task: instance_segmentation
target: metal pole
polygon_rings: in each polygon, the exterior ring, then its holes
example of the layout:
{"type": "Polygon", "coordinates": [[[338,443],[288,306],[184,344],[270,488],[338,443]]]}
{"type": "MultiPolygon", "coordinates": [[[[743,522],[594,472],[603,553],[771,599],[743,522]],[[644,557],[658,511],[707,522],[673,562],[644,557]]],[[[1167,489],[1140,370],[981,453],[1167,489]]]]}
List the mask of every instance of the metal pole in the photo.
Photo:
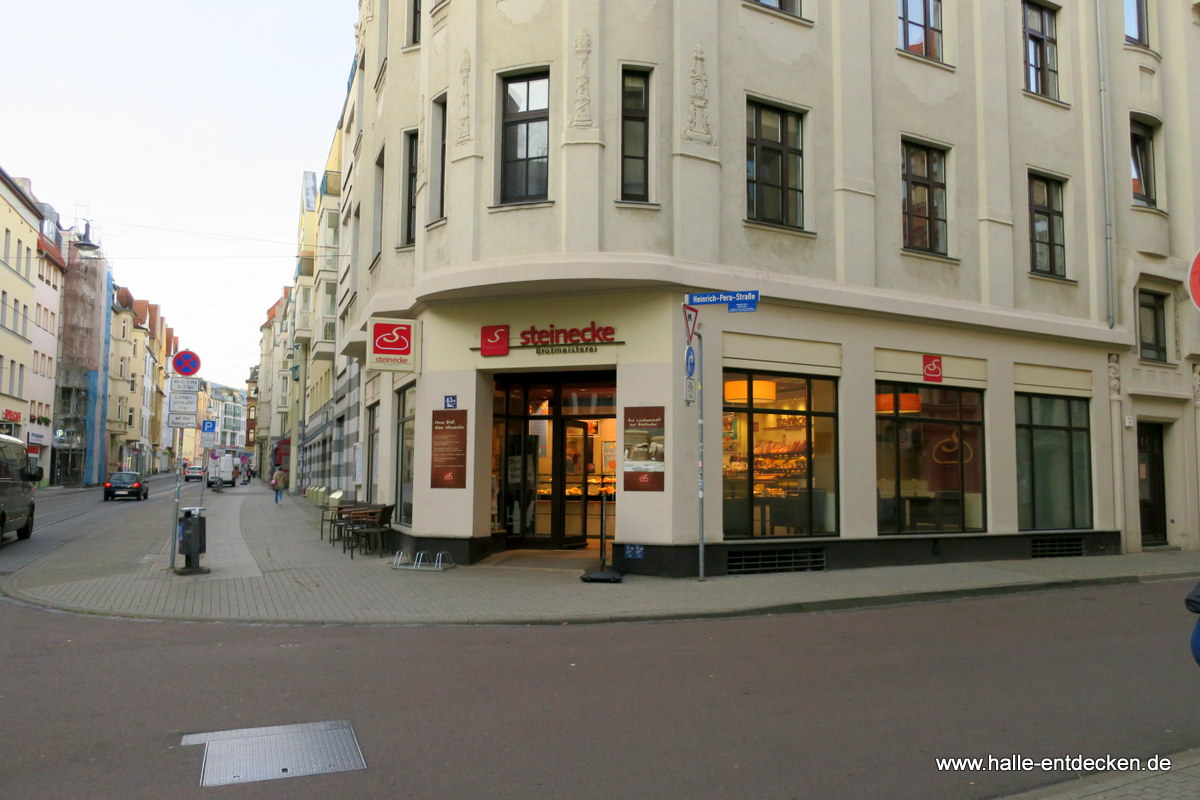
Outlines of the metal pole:
{"type": "Polygon", "coordinates": [[[180,456],[182,441],[182,429],[175,428],[172,435],[175,446],[175,475],[176,479],[174,497],[174,507],[171,527],[170,550],[170,567],[173,572],[176,567],[177,539],[180,514],[180,496],[182,469],[182,460],[180,456]]]}
{"type": "Polygon", "coordinates": [[[698,581],[705,581],[705,535],[704,512],[704,412],[703,389],[703,359],[702,336],[698,329],[693,335],[697,343],[697,378],[696,385],[698,409],[698,470],[699,538],[698,546],[699,562],[698,581]]]}

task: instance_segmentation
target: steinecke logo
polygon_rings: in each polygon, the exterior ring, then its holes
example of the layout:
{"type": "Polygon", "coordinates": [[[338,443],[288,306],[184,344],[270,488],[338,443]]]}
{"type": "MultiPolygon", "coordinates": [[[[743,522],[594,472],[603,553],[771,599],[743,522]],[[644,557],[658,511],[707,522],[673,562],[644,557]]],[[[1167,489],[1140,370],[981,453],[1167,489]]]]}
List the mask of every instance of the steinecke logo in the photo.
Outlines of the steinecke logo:
{"type": "Polygon", "coordinates": [[[480,350],[482,356],[502,356],[508,354],[510,337],[508,325],[489,325],[481,327],[480,350]]]}
{"type": "Polygon", "coordinates": [[[376,323],[373,327],[373,335],[374,349],[376,353],[396,355],[410,355],[412,350],[412,333],[410,324],[376,323]]]}

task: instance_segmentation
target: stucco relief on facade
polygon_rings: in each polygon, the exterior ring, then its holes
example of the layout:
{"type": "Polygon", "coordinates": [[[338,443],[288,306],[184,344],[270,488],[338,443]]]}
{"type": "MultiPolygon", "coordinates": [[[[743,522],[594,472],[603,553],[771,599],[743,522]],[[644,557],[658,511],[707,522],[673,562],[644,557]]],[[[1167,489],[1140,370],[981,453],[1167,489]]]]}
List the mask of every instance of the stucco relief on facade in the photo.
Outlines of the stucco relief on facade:
{"type": "Polygon", "coordinates": [[[572,128],[589,128],[594,126],[594,122],[591,109],[589,62],[591,50],[591,38],[586,28],[581,28],[576,38],[575,49],[578,63],[577,67],[574,103],[574,114],[570,124],[572,128]]]}
{"type": "Polygon", "coordinates": [[[693,53],[693,62],[690,72],[691,87],[689,101],[690,107],[687,125],[683,133],[683,138],[708,144],[715,144],[708,116],[708,97],[709,85],[705,65],[705,57],[701,47],[695,46],[693,53]]]}
{"type": "Polygon", "coordinates": [[[1193,399],[1195,405],[1200,406],[1200,364],[1193,364],[1192,370],[1193,390],[1193,399]]]}
{"type": "Polygon", "coordinates": [[[459,102],[459,128],[457,142],[463,144],[472,140],[470,113],[470,87],[471,59],[468,51],[464,50],[463,57],[459,70],[461,82],[461,88],[459,102]]]}
{"type": "Polygon", "coordinates": [[[1119,360],[1119,356],[1113,352],[1108,355],[1108,363],[1107,365],[1110,400],[1120,400],[1121,386],[1119,360]]]}

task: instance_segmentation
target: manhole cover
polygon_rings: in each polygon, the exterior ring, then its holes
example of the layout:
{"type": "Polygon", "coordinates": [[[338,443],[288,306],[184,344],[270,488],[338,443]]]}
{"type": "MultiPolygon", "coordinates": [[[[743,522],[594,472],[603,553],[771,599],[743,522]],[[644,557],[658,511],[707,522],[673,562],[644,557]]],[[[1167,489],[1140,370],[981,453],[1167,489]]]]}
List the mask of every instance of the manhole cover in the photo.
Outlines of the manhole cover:
{"type": "Polygon", "coordinates": [[[351,724],[347,721],[328,721],[324,722],[221,731],[185,735],[180,744],[185,746],[203,744],[205,750],[200,786],[215,786],[364,769],[366,765],[351,724]]]}

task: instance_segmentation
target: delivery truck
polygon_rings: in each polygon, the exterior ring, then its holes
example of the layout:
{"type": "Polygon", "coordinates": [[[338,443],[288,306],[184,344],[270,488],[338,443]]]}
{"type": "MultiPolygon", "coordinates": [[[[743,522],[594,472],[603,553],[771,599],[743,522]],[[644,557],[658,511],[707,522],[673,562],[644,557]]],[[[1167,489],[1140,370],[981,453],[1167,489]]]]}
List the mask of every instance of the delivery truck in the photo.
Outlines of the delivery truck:
{"type": "Polygon", "coordinates": [[[234,457],[230,454],[223,454],[215,459],[209,458],[207,484],[209,488],[220,486],[234,486],[234,477],[233,473],[234,463],[234,457]]]}

